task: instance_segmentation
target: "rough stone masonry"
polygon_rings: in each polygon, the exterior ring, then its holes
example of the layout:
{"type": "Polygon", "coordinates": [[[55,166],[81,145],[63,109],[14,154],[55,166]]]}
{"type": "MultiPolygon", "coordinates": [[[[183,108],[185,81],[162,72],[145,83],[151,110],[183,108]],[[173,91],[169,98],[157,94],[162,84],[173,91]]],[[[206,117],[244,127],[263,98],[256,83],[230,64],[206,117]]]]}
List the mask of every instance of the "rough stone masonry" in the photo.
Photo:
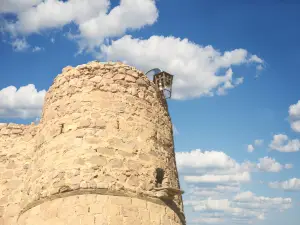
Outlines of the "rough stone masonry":
{"type": "Polygon", "coordinates": [[[36,125],[0,124],[0,225],[151,225],[185,225],[181,193],[172,198],[162,198],[158,195],[155,174],[158,167],[165,172],[161,186],[180,189],[175,159],[171,119],[157,88],[143,73],[132,67],[121,63],[102,63],[94,61],[74,68],[67,66],[55,79],[46,96],[40,123],[36,125]]]}

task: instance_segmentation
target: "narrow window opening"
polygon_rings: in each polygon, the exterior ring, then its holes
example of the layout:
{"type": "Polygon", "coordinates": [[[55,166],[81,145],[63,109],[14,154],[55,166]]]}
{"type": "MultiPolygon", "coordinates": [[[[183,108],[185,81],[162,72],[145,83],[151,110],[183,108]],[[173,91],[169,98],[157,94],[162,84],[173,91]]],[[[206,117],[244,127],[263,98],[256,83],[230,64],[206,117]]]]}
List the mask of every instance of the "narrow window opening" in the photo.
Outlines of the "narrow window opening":
{"type": "Polygon", "coordinates": [[[162,187],[162,183],[164,178],[164,170],[161,168],[157,168],[156,171],[156,187],[162,187]]]}
{"type": "Polygon", "coordinates": [[[59,125],[61,126],[60,129],[60,134],[62,134],[64,129],[64,124],[63,123],[59,125]]]}

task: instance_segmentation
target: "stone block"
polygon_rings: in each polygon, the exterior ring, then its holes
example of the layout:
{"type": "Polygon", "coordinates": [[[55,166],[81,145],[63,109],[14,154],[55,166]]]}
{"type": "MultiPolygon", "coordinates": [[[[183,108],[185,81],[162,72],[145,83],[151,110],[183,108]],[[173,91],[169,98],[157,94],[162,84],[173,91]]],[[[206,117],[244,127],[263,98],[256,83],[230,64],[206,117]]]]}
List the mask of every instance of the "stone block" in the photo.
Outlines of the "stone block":
{"type": "Polygon", "coordinates": [[[146,209],[147,207],[146,201],[141,199],[136,198],[132,198],[132,206],[136,207],[140,209],[146,209]]]}
{"type": "Polygon", "coordinates": [[[86,162],[90,162],[92,164],[100,166],[103,166],[107,164],[107,161],[105,157],[101,156],[93,156],[86,162]]]}
{"type": "Polygon", "coordinates": [[[112,159],[109,163],[108,165],[113,168],[119,168],[123,167],[123,161],[120,159],[114,158],[116,159],[112,159]]]}
{"type": "Polygon", "coordinates": [[[125,75],[123,74],[116,74],[113,78],[113,80],[123,80],[125,77],[125,75]]]}
{"type": "Polygon", "coordinates": [[[114,196],[110,196],[110,198],[109,199],[111,204],[114,205],[131,205],[132,201],[131,198],[125,197],[114,196]]]}
{"type": "Polygon", "coordinates": [[[113,156],[115,153],[114,149],[109,148],[105,147],[100,147],[95,149],[97,153],[98,153],[109,156],[113,156]]]}
{"type": "Polygon", "coordinates": [[[126,74],[125,81],[130,82],[136,82],[136,80],[133,76],[127,75],[126,74]]]}
{"type": "Polygon", "coordinates": [[[90,208],[90,213],[93,214],[100,214],[104,211],[103,210],[104,205],[100,203],[94,203],[89,206],[90,208]]]}
{"type": "Polygon", "coordinates": [[[17,204],[11,204],[7,206],[5,211],[5,215],[8,217],[10,217],[18,215],[18,214],[20,211],[21,210],[19,205],[17,204]]]}
{"type": "Polygon", "coordinates": [[[131,175],[127,181],[128,184],[132,186],[136,186],[135,187],[139,186],[139,180],[137,176],[133,175],[131,175]]]}
{"type": "Polygon", "coordinates": [[[81,218],[80,225],[94,225],[95,219],[96,218],[92,215],[85,215],[81,218]]]}

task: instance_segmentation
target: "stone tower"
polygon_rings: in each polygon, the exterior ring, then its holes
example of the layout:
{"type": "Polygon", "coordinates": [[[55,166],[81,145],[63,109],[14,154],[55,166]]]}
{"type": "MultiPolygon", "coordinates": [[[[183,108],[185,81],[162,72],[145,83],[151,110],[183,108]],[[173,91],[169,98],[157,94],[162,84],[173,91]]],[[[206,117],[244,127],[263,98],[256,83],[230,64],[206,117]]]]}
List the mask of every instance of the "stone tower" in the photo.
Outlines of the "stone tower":
{"type": "Polygon", "coordinates": [[[0,124],[0,225],[125,225],[184,225],[185,221],[176,165],[173,142],[172,123],[165,103],[155,85],[141,72],[130,66],[120,63],[109,63],[92,62],[75,68],[67,67],[56,78],[46,95],[40,124],[27,126],[11,124],[0,124]]]}

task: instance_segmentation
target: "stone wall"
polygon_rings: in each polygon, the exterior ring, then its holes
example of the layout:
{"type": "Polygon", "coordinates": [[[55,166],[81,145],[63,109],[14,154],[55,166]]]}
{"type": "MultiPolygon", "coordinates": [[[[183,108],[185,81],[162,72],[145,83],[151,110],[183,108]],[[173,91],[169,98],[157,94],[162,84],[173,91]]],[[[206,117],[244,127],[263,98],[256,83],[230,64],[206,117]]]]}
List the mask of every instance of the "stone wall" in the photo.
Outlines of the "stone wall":
{"type": "Polygon", "coordinates": [[[181,223],[179,218],[169,207],[140,199],[121,196],[100,195],[92,194],[85,195],[78,195],[55,199],[51,201],[47,201],[25,212],[19,220],[19,225],[100,225],[118,225],[122,224],[127,225],[180,225],[181,223]]]}
{"type": "MultiPolygon", "coordinates": [[[[104,63],[92,62],[85,65],[64,68],[62,74],[58,75],[46,95],[41,121],[38,126],[19,126],[31,132],[30,136],[26,135],[22,138],[17,139],[12,130],[11,138],[5,138],[5,143],[11,143],[12,150],[7,151],[3,154],[6,159],[10,153],[18,154],[18,168],[14,170],[13,178],[19,170],[18,179],[24,181],[14,190],[19,190],[15,212],[18,212],[19,224],[61,224],[68,224],[70,217],[56,215],[57,211],[67,211],[73,214],[75,220],[93,220],[95,224],[107,224],[98,222],[96,217],[103,218],[110,224],[123,224],[119,223],[108,222],[124,216],[120,212],[124,209],[118,206],[120,211],[119,216],[113,219],[114,215],[109,212],[104,212],[78,214],[71,209],[67,210],[70,201],[88,208],[93,204],[106,205],[111,208],[115,205],[108,199],[116,199],[131,202],[128,207],[138,198],[142,198],[141,205],[146,205],[145,210],[149,212],[152,203],[162,211],[159,215],[159,220],[147,224],[168,224],[164,218],[168,217],[172,224],[184,224],[183,206],[181,196],[176,196],[174,200],[161,200],[156,197],[155,184],[155,172],[157,168],[163,169],[165,173],[162,186],[180,189],[175,160],[173,141],[172,124],[165,104],[155,86],[143,73],[131,67],[121,63],[104,63]],[[44,217],[51,209],[56,217],[44,217]],[[113,195],[122,195],[119,197],[108,197],[113,195]],[[84,197],[94,199],[89,202],[84,197]],[[26,163],[26,170],[22,169],[26,163]],[[172,216],[175,212],[176,217],[172,216]]],[[[139,217],[121,219],[126,224],[139,217]]],[[[135,213],[141,213],[136,206],[135,213]]],[[[1,183],[5,180],[1,175],[1,183]]],[[[19,132],[18,137],[23,136],[19,132]]]]}
{"type": "Polygon", "coordinates": [[[8,225],[16,224],[16,218],[21,209],[20,203],[23,193],[24,184],[23,180],[31,162],[31,155],[33,151],[34,142],[33,142],[36,131],[36,125],[31,125],[29,126],[13,124],[0,124],[0,225],[5,224],[10,224],[8,225]]]}

